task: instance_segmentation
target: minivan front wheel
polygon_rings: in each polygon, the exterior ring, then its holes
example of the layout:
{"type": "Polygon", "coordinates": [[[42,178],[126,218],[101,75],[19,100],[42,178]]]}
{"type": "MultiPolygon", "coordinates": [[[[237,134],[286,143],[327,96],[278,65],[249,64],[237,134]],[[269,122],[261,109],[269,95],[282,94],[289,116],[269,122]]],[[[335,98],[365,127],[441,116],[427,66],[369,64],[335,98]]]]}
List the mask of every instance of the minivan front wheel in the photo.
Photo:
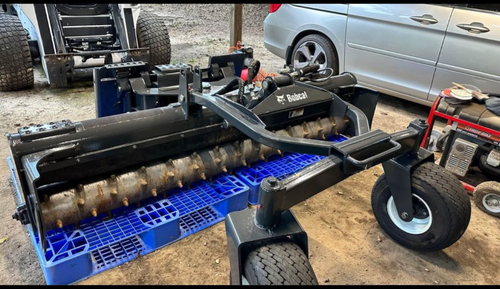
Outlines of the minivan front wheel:
{"type": "Polygon", "coordinates": [[[333,75],[339,74],[338,59],[334,45],[324,36],[317,34],[311,34],[303,37],[297,42],[292,52],[291,59],[291,63],[294,68],[300,68],[312,63],[320,65],[320,69],[330,68],[333,69],[333,75]]]}

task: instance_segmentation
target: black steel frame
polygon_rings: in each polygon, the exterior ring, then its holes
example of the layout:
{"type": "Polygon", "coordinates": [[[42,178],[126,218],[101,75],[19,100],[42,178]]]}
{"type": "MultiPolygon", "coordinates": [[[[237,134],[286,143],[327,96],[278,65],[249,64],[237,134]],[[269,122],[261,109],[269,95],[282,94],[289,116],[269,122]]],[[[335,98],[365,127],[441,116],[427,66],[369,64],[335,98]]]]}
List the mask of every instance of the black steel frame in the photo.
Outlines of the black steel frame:
{"type": "MultiPolygon", "coordinates": [[[[85,121],[74,124],[67,121],[20,128],[18,134],[7,134],[10,145],[11,158],[15,166],[15,175],[21,188],[24,205],[19,206],[13,217],[25,223],[29,220],[38,231],[43,248],[45,243],[44,229],[40,220],[37,186],[63,180],[73,180],[99,174],[133,164],[179,153],[183,150],[193,150],[227,141],[235,140],[247,136],[260,143],[284,151],[323,155],[329,157],[281,181],[269,177],[261,183],[260,201],[258,208],[230,213],[226,218],[226,228],[231,266],[231,283],[240,284],[244,251],[247,246],[262,240],[289,237],[296,241],[307,254],[307,236],[289,209],[295,205],[352,175],[382,162],[399,215],[406,221],[412,221],[411,173],[423,162],[434,161],[434,155],[419,146],[428,126],[425,120],[413,120],[407,129],[389,134],[379,130],[370,131],[370,121],[362,110],[343,100],[335,94],[308,83],[294,83],[304,89],[314,89],[318,92],[307,104],[330,99],[329,115],[335,117],[346,117],[352,125],[351,130],[353,137],[341,143],[333,143],[326,141],[279,136],[269,131],[262,119],[252,111],[237,103],[220,96],[203,93],[202,80],[203,71],[197,66],[193,70],[182,68],[179,74],[178,102],[165,107],[85,121]],[[222,126],[229,130],[222,140],[218,133],[222,126]],[[136,152],[125,161],[120,156],[136,152]],[[96,142],[104,149],[95,151],[96,142]],[[126,137],[127,143],[121,142],[122,137],[126,137]],[[185,139],[195,140],[186,144],[185,139]]],[[[277,103],[275,98],[267,97],[259,105],[273,110],[277,103]]],[[[373,113],[373,109],[367,111],[373,113]]]]}
{"type": "Polygon", "coordinates": [[[389,134],[379,130],[369,131],[369,121],[365,114],[355,107],[344,102],[333,93],[332,115],[341,113],[351,118],[358,134],[350,139],[338,144],[325,141],[278,136],[267,130],[265,125],[257,115],[240,105],[217,95],[202,94],[200,70],[195,66],[192,90],[188,90],[187,72],[183,69],[180,74],[179,95],[179,102],[186,118],[196,106],[205,106],[223,118],[226,122],[256,141],[274,148],[292,152],[326,155],[328,157],[281,181],[273,177],[266,178],[261,182],[258,208],[229,213],[225,221],[230,263],[230,283],[237,286],[242,283],[242,270],[245,248],[257,242],[273,239],[290,238],[299,244],[307,255],[307,236],[291,212],[290,208],[354,174],[377,164],[382,163],[398,212],[402,219],[408,222],[413,219],[413,206],[411,188],[411,176],[414,169],[424,162],[434,162],[434,154],[420,147],[420,145],[429,124],[423,119],[418,119],[411,122],[406,130],[389,134]]]}

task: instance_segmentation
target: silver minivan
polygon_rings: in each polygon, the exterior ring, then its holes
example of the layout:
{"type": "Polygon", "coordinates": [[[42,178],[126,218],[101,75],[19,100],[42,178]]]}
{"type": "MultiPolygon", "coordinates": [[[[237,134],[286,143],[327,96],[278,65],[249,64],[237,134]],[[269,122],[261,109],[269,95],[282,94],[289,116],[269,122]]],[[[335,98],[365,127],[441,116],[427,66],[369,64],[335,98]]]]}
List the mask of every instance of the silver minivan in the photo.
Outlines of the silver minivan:
{"type": "Polygon", "coordinates": [[[484,92],[500,92],[500,4],[270,4],[269,13],[264,22],[264,44],[267,49],[296,67],[301,67],[310,62],[318,63],[323,67],[330,67],[337,73],[347,71],[353,73],[357,78],[360,85],[377,90],[386,94],[430,106],[441,90],[453,86],[452,82],[474,85],[484,92]]]}

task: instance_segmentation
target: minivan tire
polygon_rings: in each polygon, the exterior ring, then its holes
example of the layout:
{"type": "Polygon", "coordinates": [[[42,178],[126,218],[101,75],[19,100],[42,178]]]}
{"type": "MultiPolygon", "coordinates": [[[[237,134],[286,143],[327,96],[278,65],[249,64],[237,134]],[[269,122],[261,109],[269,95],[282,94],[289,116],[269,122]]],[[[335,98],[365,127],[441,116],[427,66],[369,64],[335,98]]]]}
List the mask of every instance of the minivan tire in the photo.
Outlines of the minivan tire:
{"type": "Polygon", "coordinates": [[[320,69],[330,68],[333,69],[332,75],[339,75],[339,69],[338,58],[336,50],[333,44],[325,36],[318,34],[310,34],[301,38],[295,45],[292,51],[290,59],[291,64],[296,68],[305,66],[307,62],[306,56],[310,55],[304,55],[300,50],[303,46],[309,47],[309,54],[314,56],[314,49],[321,49],[322,51],[318,56],[313,62],[319,64],[320,64],[320,69]]]}

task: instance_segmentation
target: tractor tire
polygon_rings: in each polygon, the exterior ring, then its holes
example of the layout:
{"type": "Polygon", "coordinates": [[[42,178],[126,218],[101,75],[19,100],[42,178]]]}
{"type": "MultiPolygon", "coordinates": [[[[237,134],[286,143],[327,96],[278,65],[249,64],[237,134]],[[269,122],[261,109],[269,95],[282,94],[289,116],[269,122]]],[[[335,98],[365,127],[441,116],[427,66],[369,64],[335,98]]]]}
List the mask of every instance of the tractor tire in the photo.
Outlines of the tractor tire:
{"type": "Polygon", "coordinates": [[[373,212],[380,226],[386,234],[399,244],[410,249],[420,251],[436,251],[441,250],[452,245],[463,235],[467,228],[471,217],[471,203],[466,191],[457,177],[442,167],[432,162],[427,162],[416,168],[412,175],[411,184],[412,189],[414,217],[411,221],[407,222],[400,218],[387,182],[385,174],[381,175],[373,187],[371,198],[373,212]]]}
{"type": "Polygon", "coordinates": [[[473,197],[475,204],[479,209],[488,214],[496,217],[500,217],[500,183],[493,181],[486,181],[476,186],[473,192],[473,197]]]}
{"type": "Polygon", "coordinates": [[[171,58],[171,47],[169,33],[166,24],[161,19],[161,18],[154,14],[145,12],[141,12],[137,21],[137,33],[138,43],[140,48],[149,48],[150,56],[149,64],[152,71],[156,65],[163,64],[170,64],[171,58]]]}
{"type": "Polygon", "coordinates": [[[32,88],[34,84],[34,73],[29,45],[26,33],[20,21],[17,16],[11,15],[4,13],[0,13],[0,91],[12,91],[30,88],[32,88]]]}
{"type": "Polygon", "coordinates": [[[244,275],[242,279],[244,284],[253,285],[317,285],[319,284],[307,257],[303,251],[296,243],[289,241],[282,241],[278,242],[265,242],[259,246],[254,247],[245,260],[244,267],[244,275]]]}

